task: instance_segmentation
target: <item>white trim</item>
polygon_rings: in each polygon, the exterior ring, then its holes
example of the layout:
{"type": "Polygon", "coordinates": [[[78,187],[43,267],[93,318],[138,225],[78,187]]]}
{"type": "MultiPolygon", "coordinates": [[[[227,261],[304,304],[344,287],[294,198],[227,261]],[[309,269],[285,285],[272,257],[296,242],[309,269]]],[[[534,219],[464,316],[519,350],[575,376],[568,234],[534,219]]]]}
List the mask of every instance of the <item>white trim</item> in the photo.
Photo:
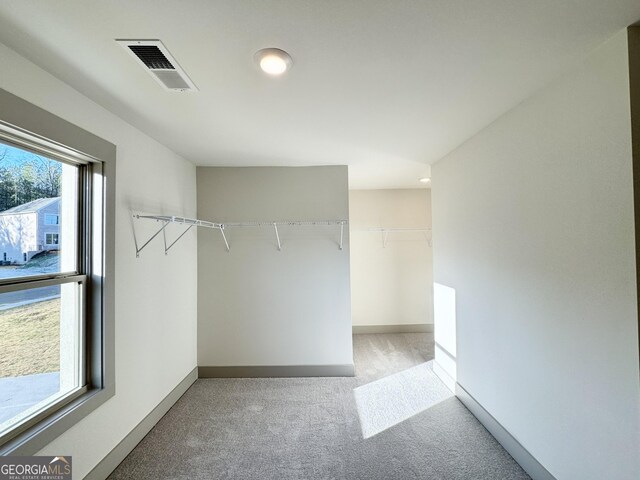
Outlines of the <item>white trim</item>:
{"type": "Polygon", "coordinates": [[[383,325],[352,325],[352,332],[354,335],[359,334],[382,334],[405,333],[431,333],[434,331],[433,324],[387,324],[383,325]]]}
{"type": "Polygon", "coordinates": [[[279,365],[273,366],[269,365],[261,366],[198,366],[198,378],[271,378],[294,377],[352,377],[356,374],[354,364],[339,364],[337,365],[279,365]]]}
{"type": "MultiPolygon", "coordinates": [[[[92,184],[89,199],[93,201],[93,216],[87,214],[84,220],[89,224],[94,221],[94,238],[91,246],[96,254],[87,272],[94,288],[84,296],[88,308],[87,321],[95,335],[91,336],[87,346],[91,351],[87,365],[88,391],[69,403],[62,406],[43,420],[0,446],[0,455],[26,456],[35,454],[104,403],[115,395],[115,296],[115,190],[113,186],[116,175],[116,146],[0,88],[0,138],[4,142],[46,157],[74,165],[91,164],[92,175],[86,180],[92,184]]],[[[24,284],[50,281],[60,283],[73,277],[43,275],[21,279],[24,284]]],[[[27,285],[15,283],[10,288],[21,289],[27,285]]]]}
{"type": "Polygon", "coordinates": [[[61,235],[57,232],[44,232],[44,245],[47,246],[59,246],[59,235],[61,235]],[[48,243],[47,240],[47,235],[56,235],[57,239],[57,242],[55,243],[48,243]]]}
{"type": "Polygon", "coordinates": [[[480,422],[505,449],[524,470],[529,475],[535,480],[556,480],[554,476],[504,427],[474,398],[458,383],[456,383],[455,395],[465,406],[480,422]]]}
{"type": "Polygon", "coordinates": [[[143,419],[143,420],[124,437],[117,446],[101,460],[86,476],[84,480],[105,480],[117,467],[132,451],[137,445],[151,430],[198,378],[197,366],[143,419]]]}
{"type": "Polygon", "coordinates": [[[454,378],[450,376],[442,366],[438,363],[434,361],[432,365],[433,371],[440,379],[451,391],[455,393],[456,382],[454,378]]]}
{"type": "Polygon", "coordinates": [[[0,119],[0,141],[10,144],[19,148],[27,150],[50,159],[57,160],[76,165],[97,162],[101,160],[52,140],[51,140],[4,121],[0,119]]]}

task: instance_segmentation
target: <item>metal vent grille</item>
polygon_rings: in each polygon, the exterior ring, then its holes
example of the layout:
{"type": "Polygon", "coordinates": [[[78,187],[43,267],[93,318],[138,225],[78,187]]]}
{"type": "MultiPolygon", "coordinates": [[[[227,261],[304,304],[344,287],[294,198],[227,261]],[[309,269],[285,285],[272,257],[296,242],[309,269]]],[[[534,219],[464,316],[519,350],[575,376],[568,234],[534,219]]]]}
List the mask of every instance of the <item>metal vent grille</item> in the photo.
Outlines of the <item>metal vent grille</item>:
{"type": "Polygon", "coordinates": [[[154,45],[129,45],[129,47],[134,54],[150,69],[167,69],[174,70],[175,68],[158,47],[154,45]]]}
{"type": "Polygon", "coordinates": [[[189,89],[190,87],[189,85],[178,72],[175,71],[160,70],[156,71],[153,71],[153,73],[163,85],[172,90],[189,89]]]}
{"type": "Polygon", "coordinates": [[[192,92],[199,90],[177,61],[160,40],[124,39],[116,39],[116,42],[121,45],[140,67],[165,89],[172,92],[192,92]]]}

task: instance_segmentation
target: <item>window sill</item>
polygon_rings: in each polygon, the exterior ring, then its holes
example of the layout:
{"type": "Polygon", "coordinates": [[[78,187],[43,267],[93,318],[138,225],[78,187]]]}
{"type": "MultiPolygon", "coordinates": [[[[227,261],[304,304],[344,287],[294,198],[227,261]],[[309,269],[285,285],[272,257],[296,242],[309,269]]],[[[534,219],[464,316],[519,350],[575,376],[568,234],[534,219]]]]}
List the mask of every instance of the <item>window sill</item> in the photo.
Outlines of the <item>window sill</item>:
{"type": "Polygon", "coordinates": [[[103,388],[93,388],[59,409],[37,424],[0,446],[0,456],[10,455],[15,456],[24,456],[33,455],[43,448],[52,441],[115,395],[115,386],[103,388]]]}

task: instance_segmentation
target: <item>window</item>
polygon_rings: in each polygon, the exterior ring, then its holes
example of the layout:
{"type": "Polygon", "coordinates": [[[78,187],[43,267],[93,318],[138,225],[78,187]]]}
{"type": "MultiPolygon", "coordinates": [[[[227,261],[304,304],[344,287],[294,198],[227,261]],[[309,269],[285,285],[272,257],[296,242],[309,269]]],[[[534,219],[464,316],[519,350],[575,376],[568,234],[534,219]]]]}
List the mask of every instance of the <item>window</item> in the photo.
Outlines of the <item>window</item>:
{"type": "Polygon", "coordinates": [[[105,188],[115,174],[115,146],[0,89],[0,248],[4,259],[0,264],[0,455],[32,455],[114,395],[113,293],[113,191],[105,188]]]}
{"type": "MultiPolygon", "coordinates": [[[[82,303],[87,287],[84,259],[87,253],[86,234],[78,235],[88,200],[79,193],[79,185],[85,184],[89,166],[58,161],[8,144],[0,144],[0,219],[0,248],[20,252],[28,248],[36,249],[22,255],[22,264],[0,266],[0,393],[0,440],[15,435],[42,413],[86,391],[83,330],[86,316],[82,303]],[[37,215],[40,208],[58,208],[64,221],[59,225],[60,233],[44,232],[44,245],[60,247],[54,251],[40,250],[31,239],[36,237],[38,226],[37,215]]],[[[58,222],[59,215],[46,215],[45,221],[58,222]]]]}
{"type": "Polygon", "coordinates": [[[47,225],[59,225],[59,215],[55,214],[45,214],[44,224],[47,225]]]}
{"type": "Polygon", "coordinates": [[[56,233],[45,233],[45,245],[50,246],[55,245],[59,245],[59,235],[56,233]]]}

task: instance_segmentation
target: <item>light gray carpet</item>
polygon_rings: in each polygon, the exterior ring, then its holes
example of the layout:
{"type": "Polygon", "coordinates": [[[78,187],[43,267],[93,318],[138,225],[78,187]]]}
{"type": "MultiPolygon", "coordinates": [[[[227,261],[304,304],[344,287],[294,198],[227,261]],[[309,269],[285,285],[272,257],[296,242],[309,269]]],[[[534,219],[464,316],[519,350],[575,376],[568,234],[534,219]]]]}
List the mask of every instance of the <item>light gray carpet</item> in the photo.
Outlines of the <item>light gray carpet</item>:
{"type": "MultiPolygon", "coordinates": [[[[438,401],[444,392],[436,393],[426,409],[364,440],[354,389],[422,364],[433,358],[433,334],[354,335],[355,378],[229,379],[199,379],[116,470],[109,478],[113,480],[126,479],[243,479],[368,479],[528,479],[527,475],[454,396],[438,401]]],[[[399,377],[404,393],[399,393],[398,400],[407,395],[406,374],[399,377]]],[[[393,385],[387,382],[383,386],[390,395],[394,395],[393,385]]],[[[371,408],[386,403],[378,395],[371,408]]],[[[430,375],[420,366],[418,375],[430,375]]]]}
{"type": "Polygon", "coordinates": [[[432,365],[433,361],[429,361],[353,389],[363,438],[369,438],[403,421],[408,419],[446,399],[452,397],[453,393],[444,384],[433,371],[432,365]]]}

